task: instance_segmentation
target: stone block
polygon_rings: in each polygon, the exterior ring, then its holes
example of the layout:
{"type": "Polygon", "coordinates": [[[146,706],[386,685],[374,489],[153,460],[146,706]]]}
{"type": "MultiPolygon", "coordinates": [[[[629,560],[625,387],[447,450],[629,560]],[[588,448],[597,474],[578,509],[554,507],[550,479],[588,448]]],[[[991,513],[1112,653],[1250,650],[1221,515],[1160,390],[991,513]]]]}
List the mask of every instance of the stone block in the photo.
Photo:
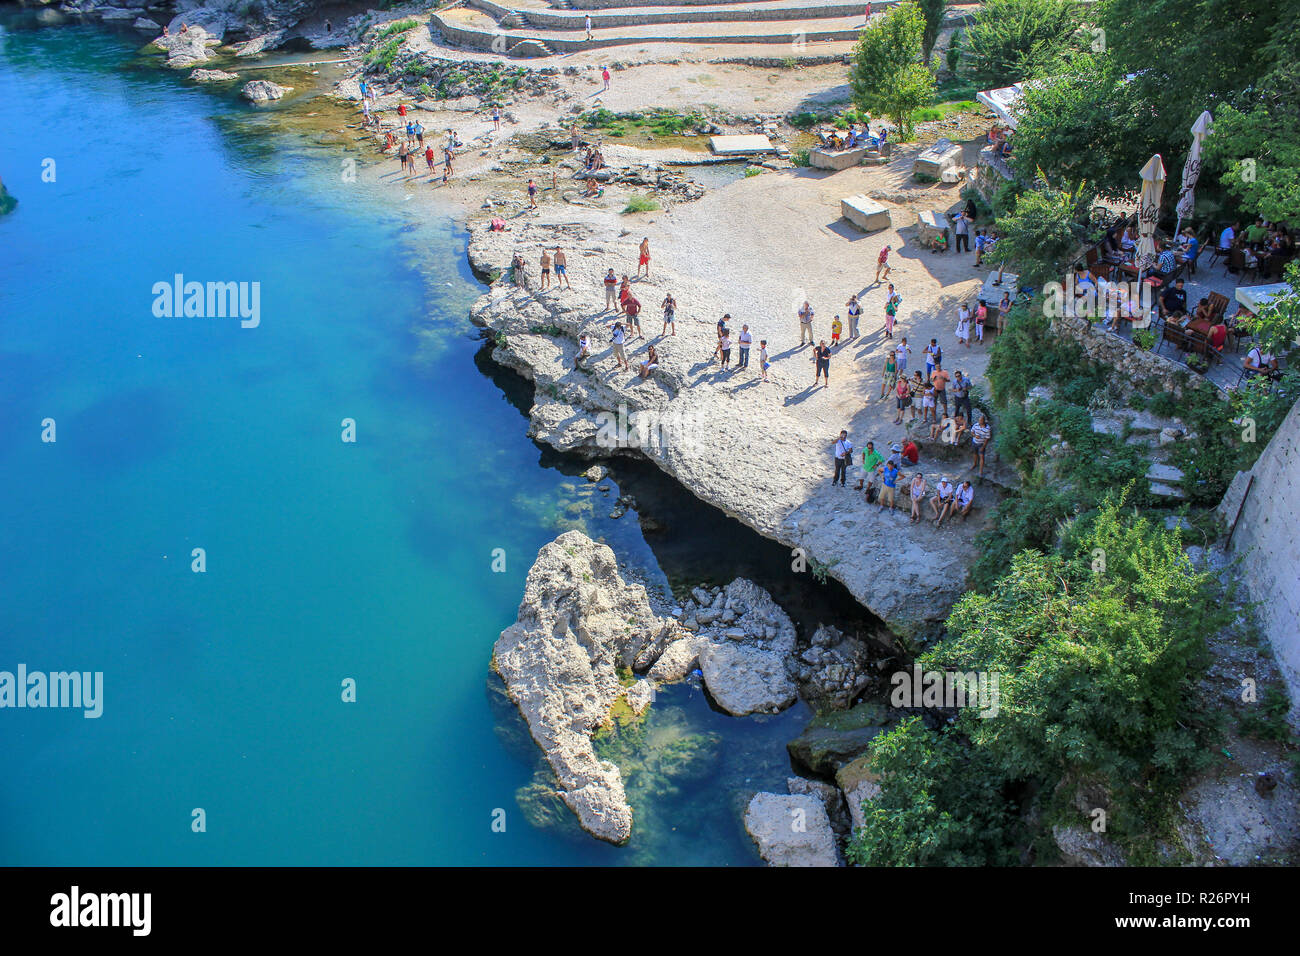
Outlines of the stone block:
{"type": "Polygon", "coordinates": [[[925,175],[937,180],[942,178],[944,172],[960,164],[962,156],[962,148],[946,139],[941,139],[928,149],[920,154],[914,162],[914,174],[925,175]]]}
{"type": "Polygon", "coordinates": [[[866,233],[888,228],[892,225],[890,213],[884,206],[864,195],[858,195],[841,200],[841,216],[866,233]]]}
{"type": "Polygon", "coordinates": [[[859,148],[837,151],[830,151],[817,148],[809,150],[809,157],[810,165],[815,168],[837,171],[858,165],[866,156],[869,151],[865,148],[859,148]]]}

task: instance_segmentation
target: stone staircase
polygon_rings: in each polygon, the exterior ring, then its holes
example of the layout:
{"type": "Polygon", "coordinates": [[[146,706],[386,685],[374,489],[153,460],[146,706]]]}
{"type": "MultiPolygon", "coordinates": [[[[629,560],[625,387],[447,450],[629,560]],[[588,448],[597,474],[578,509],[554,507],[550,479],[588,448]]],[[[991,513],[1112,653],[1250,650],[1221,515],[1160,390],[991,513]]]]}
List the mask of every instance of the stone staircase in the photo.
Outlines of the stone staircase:
{"type": "MultiPolygon", "coordinates": [[[[774,57],[801,60],[817,54],[816,46],[855,41],[866,19],[863,0],[465,0],[465,5],[433,14],[432,23],[448,44],[518,57],[546,56],[628,45],[663,44],[750,44],[770,48],[774,57]],[[585,18],[592,20],[591,39],[587,37],[585,18]]],[[[873,4],[877,14],[897,0],[873,4]]]]}

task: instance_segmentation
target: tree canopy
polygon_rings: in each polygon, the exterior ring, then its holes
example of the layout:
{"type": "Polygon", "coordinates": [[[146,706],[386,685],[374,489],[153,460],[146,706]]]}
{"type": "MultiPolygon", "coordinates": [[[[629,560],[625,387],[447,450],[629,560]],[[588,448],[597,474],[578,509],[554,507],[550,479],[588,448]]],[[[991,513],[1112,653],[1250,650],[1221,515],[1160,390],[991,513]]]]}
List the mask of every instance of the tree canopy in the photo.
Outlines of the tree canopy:
{"type": "Polygon", "coordinates": [[[917,110],[934,102],[935,76],[922,61],[922,41],[925,28],[925,18],[915,0],[906,0],[890,9],[883,17],[875,18],[861,33],[854,51],[850,82],[856,104],[864,110],[885,115],[894,122],[904,139],[909,138],[913,129],[913,116],[917,110]]]}

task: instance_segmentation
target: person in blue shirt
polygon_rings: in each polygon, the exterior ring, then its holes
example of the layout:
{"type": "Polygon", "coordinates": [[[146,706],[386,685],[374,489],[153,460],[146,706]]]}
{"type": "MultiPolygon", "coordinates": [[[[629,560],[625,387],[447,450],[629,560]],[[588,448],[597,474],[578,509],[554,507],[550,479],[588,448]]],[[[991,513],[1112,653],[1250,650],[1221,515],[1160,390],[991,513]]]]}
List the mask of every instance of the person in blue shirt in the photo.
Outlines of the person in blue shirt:
{"type": "Polygon", "coordinates": [[[879,493],[880,509],[883,510],[887,507],[893,509],[897,483],[901,474],[891,458],[885,464],[881,466],[882,486],[879,493]]]}

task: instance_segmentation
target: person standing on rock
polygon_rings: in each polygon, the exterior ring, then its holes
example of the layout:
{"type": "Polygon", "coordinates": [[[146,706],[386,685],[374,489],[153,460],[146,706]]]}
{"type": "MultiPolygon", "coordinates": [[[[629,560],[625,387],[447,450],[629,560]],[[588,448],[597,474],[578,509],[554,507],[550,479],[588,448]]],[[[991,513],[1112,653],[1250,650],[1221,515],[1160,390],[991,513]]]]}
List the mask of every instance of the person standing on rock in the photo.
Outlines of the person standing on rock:
{"type": "Polygon", "coordinates": [[[881,467],[882,486],[879,494],[880,510],[883,511],[887,507],[892,511],[895,506],[895,493],[898,480],[902,475],[892,458],[881,467]]]}
{"type": "Polygon", "coordinates": [[[427,145],[425,151],[426,165],[431,175],[433,173],[435,166],[435,161],[433,149],[431,145],[427,145]]]}
{"type": "Polygon", "coordinates": [[[414,125],[414,131],[419,145],[424,146],[424,137],[425,129],[418,119],[414,125]]]}
{"type": "Polygon", "coordinates": [[[862,453],[862,475],[855,490],[866,490],[869,502],[871,500],[870,489],[874,486],[878,473],[879,466],[885,461],[884,457],[877,452],[872,441],[868,441],[862,453]]]}
{"type": "Polygon", "coordinates": [[[608,311],[611,307],[617,309],[617,302],[618,280],[614,270],[610,267],[603,281],[606,295],[604,311],[608,311]]]}
{"type": "Polygon", "coordinates": [[[896,354],[892,350],[887,352],[883,367],[880,399],[882,400],[886,397],[887,393],[895,387],[898,378],[896,360],[896,354]]]}
{"type": "Polygon", "coordinates": [[[641,303],[633,296],[629,295],[624,306],[624,310],[627,318],[629,329],[629,333],[635,333],[634,337],[639,338],[644,338],[639,322],[639,313],[641,309],[641,303]]]}
{"type": "Polygon", "coordinates": [[[847,338],[851,340],[859,336],[858,325],[862,310],[855,293],[846,304],[849,332],[847,338]]]}
{"type": "Polygon", "coordinates": [[[954,411],[959,414],[965,411],[965,420],[968,422],[972,421],[972,412],[969,394],[971,383],[970,379],[964,376],[961,370],[957,370],[954,376],[953,383],[954,411]]]}
{"type": "Polygon", "coordinates": [[[611,338],[613,354],[618,368],[630,369],[625,350],[626,334],[621,322],[615,322],[612,326],[612,333],[611,338]]]}
{"type": "Polygon", "coordinates": [[[846,483],[847,469],[851,463],[853,450],[853,446],[848,437],[846,430],[841,430],[839,437],[834,444],[834,469],[832,481],[832,487],[838,482],[840,486],[844,487],[846,483]]]}
{"type": "Polygon", "coordinates": [[[949,413],[947,393],[947,385],[950,379],[949,373],[943,370],[940,360],[936,359],[936,363],[929,382],[933,386],[936,408],[941,404],[946,417],[949,413]]]}
{"type": "Polygon", "coordinates": [[[537,187],[533,179],[529,178],[527,182],[527,191],[531,208],[537,208],[536,198],[537,187]]]}
{"type": "Polygon", "coordinates": [[[875,282],[878,283],[882,280],[882,269],[884,273],[884,278],[887,278],[891,270],[888,264],[888,257],[892,247],[886,244],[879,254],[875,282]]]}
{"type": "Polygon", "coordinates": [[[567,256],[558,245],[554,251],[554,257],[557,288],[561,280],[563,280],[565,287],[571,290],[571,284],[567,274],[567,256]]]}
{"type": "Polygon", "coordinates": [[[964,211],[959,211],[954,218],[954,246],[955,252],[970,251],[970,231],[971,221],[966,215],[964,211]]]}
{"type": "MultiPolygon", "coordinates": [[[[586,40],[593,40],[592,29],[592,19],[589,13],[585,17],[585,24],[584,22],[586,36],[586,40]]],[[[606,83],[608,83],[608,76],[606,73],[606,83]]]]}
{"type": "Polygon", "coordinates": [[[988,424],[986,416],[982,414],[979,418],[979,422],[971,429],[973,457],[971,469],[978,467],[978,476],[982,478],[985,462],[985,457],[987,446],[991,438],[991,429],[988,424]]]}
{"type": "Polygon", "coordinates": [[[902,300],[901,296],[895,291],[892,282],[888,287],[885,309],[885,338],[893,338],[893,330],[895,325],[898,308],[902,300]]]}
{"type": "Polygon", "coordinates": [[[819,344],[814,350],[813,357],[816,369],[816,374],[814,386],[825,376],[824,388],[829,386],[829,370],[831,351],[825,340],[821,340],[819,344]]]}
{"type": "Polygon", "coordinates": [[[604,85],[603,92],[607,92],[609,90],[610,86],[611,75],[607,66],[602,68],[602,77],[604,85]]]}
{"type": "Polygon", "coordinates": [[[663,314],[663,329],[661,333],[661,337],[666,334],[675,335],[675,319],[676,303],[671,294],[667,294],[662,304],[663,314]],[[669,331],[669,326],[673,327],[671,333],[669,331]]]}
{"type": "Polygon", "coordinates": [[[577,125],[576,123],[571,126],[571,137],[572,147],[575,152],[581,151],[581,136],[577,125]]]}
{"type": "Polygon", "coordinates": [[[770,366],[766,340],[760,340],[760,353],[759,357],[761,373],[761,381],[765,382],[769,382],[768,373],[770,366]]]}
{"type": "Polygon", "coordinates": [[[648,237],[644,237],[639,248],[639,258],[637,272],[638,279],[641,274],[641,268],[644,267],[647,279],[650,274],[650,250],[648,237]]]}
{"type": "Polygon", "coordinates": [[[814,312],[806,299],[802,306],[798,311],[797,315],[800,323],[800,346],[802,349],[806,339],[807,344],[814,344],[813,328],[812,324],[814,312]]]}
{"type": "Polygon", "coordinates": [[[499,131],[501,127],[501,112],[500,107],[494,104],[491,115],[494,126],[494,131],[499,131]]]}
{"type": "Polygon", "coordinates": [[[737,365],[738,369],[747,369],[749,360],[750,349],[752,344],[752,335],[747,324],[743,324],[742,329],[738,337],[739,353],[739,357],[737,365]]]}
{"type": "Polygon", "coordinates": [[[540,260],[541,272],[541,290],[544,291],[548,289],[550,285],[552,260],[548,250],[544,248],[542,251],[540,260]]]}

